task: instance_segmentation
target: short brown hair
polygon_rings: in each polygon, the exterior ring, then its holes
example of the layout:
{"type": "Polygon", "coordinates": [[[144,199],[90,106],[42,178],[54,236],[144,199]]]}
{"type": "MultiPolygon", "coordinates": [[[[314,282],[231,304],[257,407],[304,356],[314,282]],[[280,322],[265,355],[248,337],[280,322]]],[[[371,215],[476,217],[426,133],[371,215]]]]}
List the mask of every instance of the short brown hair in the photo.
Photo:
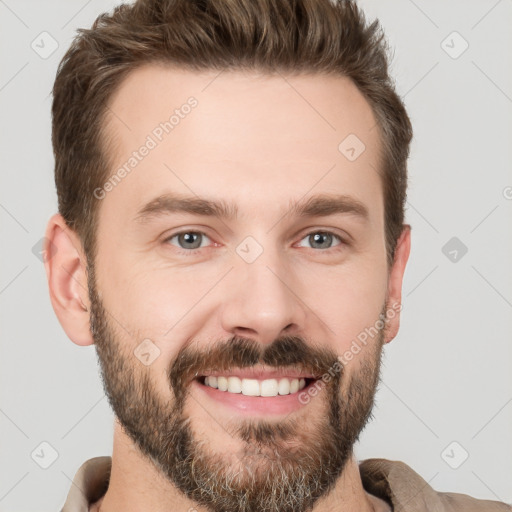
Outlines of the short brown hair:
{"type": "Polygon", "coordinates": [[[383,185],[388,267],[393,261],[396,243],[403,229],[407,182],[407,161],[413,128],[388,72],[387,44],[377,19],[369,26],[354,0],[139,0],[132,5],[122,5],[98,17],[91,29],[81,29],[60,64],[53,90],[52,123],[52,140],[55,158],[55,178],[60,212],[68,225],[79,234],[90,264],[94,260],[98,202],[92,191],[104,182],[111,171],[102,133],[108,102],[127,74],[140,66],[151,62],[168,63],[194,71],[252,69],[269,73],[326,73],[349,77],[368,101],[376,117],[382,140],[382,161],[379,170],[383,185]]]}

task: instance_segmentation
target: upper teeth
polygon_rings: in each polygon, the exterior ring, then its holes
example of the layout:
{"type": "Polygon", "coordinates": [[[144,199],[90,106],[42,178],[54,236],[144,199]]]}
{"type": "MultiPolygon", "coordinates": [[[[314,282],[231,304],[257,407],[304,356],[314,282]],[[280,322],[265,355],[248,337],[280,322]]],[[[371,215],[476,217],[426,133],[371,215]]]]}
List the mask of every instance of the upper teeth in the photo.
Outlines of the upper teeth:
{"type": "Polygon", "coordinates": [[[305,387],[306,383],[304,378],[299,379],[295,378],[294,379],[282,378],[278,381],[277,379],[269,379],[260,381],[255,379],[241,379],[235,376],[226,377],[222,376],[207,376],[205,379],[205,385],[218,389],[221,391],[227,391],[231,393],[241,393],[248,396],[260,396],[271,397],[279,395],[286,395],[297,392],[305,387]]]}

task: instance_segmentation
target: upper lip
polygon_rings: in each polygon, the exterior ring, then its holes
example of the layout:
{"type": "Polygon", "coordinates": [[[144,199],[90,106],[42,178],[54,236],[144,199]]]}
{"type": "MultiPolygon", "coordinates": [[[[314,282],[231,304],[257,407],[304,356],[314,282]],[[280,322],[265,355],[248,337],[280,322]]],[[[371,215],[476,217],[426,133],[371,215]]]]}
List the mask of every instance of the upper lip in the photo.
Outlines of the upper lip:
{"type": "Polygon", "coordinates": [[[201,374],[202,377],[209,376],[223,376],[227,377],[232,376],[236,376],[242,379],[255,379],[260,380],[286,378],[307,378],[316,379],[317,377],[310,373],[302,371],[298,369],[267,369],[260,367],[250,367],[252,368],[236,369],[237,368],[223,371],[209,371],[201,374]]]}

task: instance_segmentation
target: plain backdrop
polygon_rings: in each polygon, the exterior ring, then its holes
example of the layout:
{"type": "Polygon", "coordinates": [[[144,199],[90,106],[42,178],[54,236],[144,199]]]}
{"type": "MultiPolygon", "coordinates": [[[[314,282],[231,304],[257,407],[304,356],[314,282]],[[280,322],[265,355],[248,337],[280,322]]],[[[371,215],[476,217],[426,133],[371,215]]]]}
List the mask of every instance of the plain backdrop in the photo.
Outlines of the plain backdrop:
{"type": "MultiPolygon", "coordinates": [[[[512,31],[512,0],[472,0],[363,0],[361,4],[369,18],[379,17],[393,51],[392,71],[411,118],[415,134],[409,166],[410,179],[406,219],[412,226],[412,251],[405,275],[401,332],[385,349],[384,366],[372,422],[364,431],[355,451],[359,459],[382,457],[406,462],[437,490],[466,493],[479,498],[512,502],[512,156],[512,31]]],[[[98,14],[111,9],[117,2],[98,0],[48,1],[0,0],[0,52],[1,156],[0,219],[2,232],[0,278],[1,346],[0,363],[0,511],[31,512],[61,509],[78,466],[91,457],[111,454],[113,416],[102,389],[94,347],[78,347],[67,339],[52,310],[39,249],[47,220],[56,210],[50,125],[51,89],[59,62],[78,27],[89,27],[98,14]]]]}

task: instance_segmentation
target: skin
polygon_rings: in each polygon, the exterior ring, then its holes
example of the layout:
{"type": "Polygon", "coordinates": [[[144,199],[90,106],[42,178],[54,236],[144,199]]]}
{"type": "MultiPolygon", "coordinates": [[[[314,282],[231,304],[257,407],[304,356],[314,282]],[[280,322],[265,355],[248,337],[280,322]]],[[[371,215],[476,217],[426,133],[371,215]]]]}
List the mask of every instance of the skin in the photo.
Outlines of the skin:
{"type": "MultiPolygon", "coordinates": [[[[151,64],[132,72],[113,95],[106,124],[113,173],[141,146],[152,131],[192,95],[199,103],[100,203],[94,283],[108,324],[112,346],[120,349],[129,371],[139,384],[147,377],[153,398],[163,405],[176,400],[169,388],[169,368],[190,342],[201,355],[214,343],[240,337],[253,341],[262,352],[285,335],[307,340],[312,354],[321,349],[340,356],[347,351],[358,334],[374,324],[385,307],[400,303],[403,277],[410,250],[410,226],[404,226],[391,267],[386,262],[383,192],[379,174],[381,140],[371,108],[355,85],[346,78],[315,75],[273,77],[253,72],[190,72],[151,64]],[[239,217],[231,220],[188,214],[167,214],[139,222],[134,218],[141,207],[166,191],[236,203],[239,217]],[[318,194],[346,194],[366,205],[369,215],[367,222],[350,213],[303,219],[288,214],[290,203],[318,194]],[[348,134],[356,134],[367,148],[355,161],[349,161],[337,148],[348,134]],[[205,233],[201,249],[193,255],[185,255],[187,248],[170,236],[182,231],[205,233]],[[149,367],[131,355],[143,339],[151,339],[161,353],[149,367]],[[250,265],[235,250],[248,235],[255,239],[264,252],[250,265]],[[331,248],[316,248],[308,235],[328,231],[343,237],[347,245],[333,237],[331,248]]],[[[91,510],[119,511],[210,510],[188,498],[144,455],[117,418],[115,425],[112,471],[108,492],[91,510]]],[[[57,248],[46,262],[52,306],[72,342],[84,346],[101,342],[91,331],[91,307],[85,257],[79,238],[57,213],[49,221],[45,237],[57,248]]],[[[350,382],[361,381],[365,362],[376,377],[381,346],[396,337],[401,314],[394,312],[381,336],[374,337],[345,367],[340,381],[284,420],[302,425],[301,435],[290,440],[290,445],[307,447],[327,416],[329,404],[338,396],[345,397],[350,382]]],[[[231,434],[243,419],[191,389],[187,380],[180,385],[187,393],[183,408],[196,439],[207,444],[209,455],[219,455],[226,471],[232,470],[232,456],[246,448],[244,439],[231,434]]],[[[350,456],[332,490],[315,504],[314,512],[388,510],[386,504],[363,489],[355,456],[350,456]]],[[[257,460],[264,469],[268,461],[257,460]]]]}

